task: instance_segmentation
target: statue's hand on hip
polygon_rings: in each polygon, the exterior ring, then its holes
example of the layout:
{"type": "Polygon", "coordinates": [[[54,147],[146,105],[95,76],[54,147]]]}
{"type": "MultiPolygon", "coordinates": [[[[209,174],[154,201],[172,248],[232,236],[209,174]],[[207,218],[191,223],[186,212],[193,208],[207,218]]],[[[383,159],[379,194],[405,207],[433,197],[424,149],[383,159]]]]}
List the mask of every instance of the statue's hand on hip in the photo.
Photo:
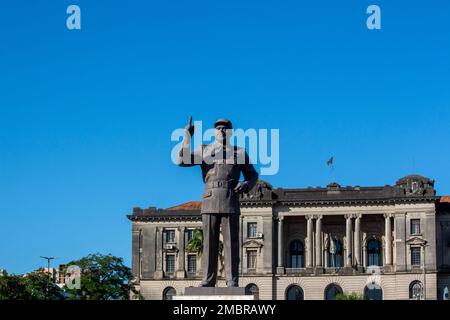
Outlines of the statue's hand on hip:
{"type": "Polygon", "coordinates": [[[235,188],[234,189],[235,192],[240,194],[243,193],[250,191],[248,189],[248,182],[246,181],[242,181],[244,182],[239,182],[235,188]]]}

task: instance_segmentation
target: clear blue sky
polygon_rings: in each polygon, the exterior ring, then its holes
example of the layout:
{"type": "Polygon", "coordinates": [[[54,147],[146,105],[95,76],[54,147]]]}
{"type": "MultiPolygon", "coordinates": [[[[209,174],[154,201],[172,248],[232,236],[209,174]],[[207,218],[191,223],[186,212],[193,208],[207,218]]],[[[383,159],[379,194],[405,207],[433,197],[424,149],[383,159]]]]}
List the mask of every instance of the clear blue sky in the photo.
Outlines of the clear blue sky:
{"type": "Polygon", "coordinates": [[[230,0],[224,1],[154,1],[18,0],[0,2],[0,267],[15,273],[27,272],[43,265],[39,255],[55,255],[59,264],[94,252],[111,253],[123,257],[130,264],[131,225],[125,216],[136,206],[166,207],[199,198],[202,190],[199,168],[178,168],[170,162],[171,130],[184,126],[189,116],[210,123],[222,116],[230,118],[238,128],[280,128],[280,171],[276,176],[264,177],[276,187],[325,186],[332,178],[325,162],[332,154],[335,158],[335,178],[342,185],[391,185],[400,177],[415,172],[435,179],[438,194],[450,194],[450,1],[387,1],[383,0],[303,1],[230,0]],[[382,9],[382,30],[370,32],[366,27],[366,7],[377,3],[382,9]],[[78,4],[82,11],[82,31],[68,31],[65,24],[68,4],[78,4]]]}

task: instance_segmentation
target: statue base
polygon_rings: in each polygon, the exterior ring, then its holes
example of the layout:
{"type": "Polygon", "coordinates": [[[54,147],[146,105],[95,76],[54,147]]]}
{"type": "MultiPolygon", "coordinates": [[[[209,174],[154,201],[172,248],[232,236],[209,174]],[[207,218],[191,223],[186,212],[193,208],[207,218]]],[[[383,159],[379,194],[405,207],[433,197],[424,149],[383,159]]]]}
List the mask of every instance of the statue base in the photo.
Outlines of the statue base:
{"type": "Polygon", "coordinates": [[[173,300],[254,300],[254,296],[246,293],[246,289],[243,287],[189,287],[185,289],[184,295],[180,296],[173,296],[173,300]]]}

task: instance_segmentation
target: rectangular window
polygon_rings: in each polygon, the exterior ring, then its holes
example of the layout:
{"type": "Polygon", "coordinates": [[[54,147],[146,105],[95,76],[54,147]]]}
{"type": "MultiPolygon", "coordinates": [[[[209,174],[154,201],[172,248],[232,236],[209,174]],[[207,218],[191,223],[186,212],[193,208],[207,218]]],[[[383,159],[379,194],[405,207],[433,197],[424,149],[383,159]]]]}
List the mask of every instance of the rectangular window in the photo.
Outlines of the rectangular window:
{"type": "Polygon", "coordinates": [[[257,251],[255,250],[248,250],[247,253],[247,268],[250,269],[256,269],[257,255],[257,251]]]}
{"type": "Polygon", "coordinates": [[[196,255],[188,255],[188,273],[196,273],[197,265],[197,259],[196,255]]]}
{"type": "Polygon", "coordinates": [[[411,250],[411,265],[416,266],[420,266],[421,264],[421,248],[419,247],[412,247],[411,250]]]}
{"type": "Polygon", "coordinates": [[[175,243],[175,230],[166,230],[166,242],[169,243],[175,243]]]}
{"type": "Polygon", "coordinates": [[[412,235],[416,234],[420,234],[420,219],[412,219],[410,220],[411,228],[411,233],[412,235]]]}
{"type": "Polygon", "coordinates": [[[186,231],[186,241],[189,242],[193,237],[194,231],[193,229],[189,229],[187,230],[186,231]]]}
{"type": "Polygon", "coordinates": [[[257,223],[253,222],[247,224],[247,237],[250,238],[256,238],[257,234],[257,223]]]}
{"type": "Polygon", "coordinates": [[[64,270],[66,267],[66,265],[62,264],[60,264],[59,267],[58,272],[59,270],[59,276],[58,283],[62,283],[61,284],[65,283],[65,275],[64,270]]]}
{"type": "Polygon", "coordinates": [[[169,273],[173,273],[175,270],[175,255],[166,255],[166,272],[169,273]]]}

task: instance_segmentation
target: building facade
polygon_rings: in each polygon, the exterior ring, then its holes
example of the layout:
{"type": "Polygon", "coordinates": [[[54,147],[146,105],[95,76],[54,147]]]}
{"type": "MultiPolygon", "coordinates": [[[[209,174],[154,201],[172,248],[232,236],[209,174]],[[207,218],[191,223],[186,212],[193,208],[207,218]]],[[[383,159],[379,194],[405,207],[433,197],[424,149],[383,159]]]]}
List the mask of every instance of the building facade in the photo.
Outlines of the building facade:
{"type": "MultiPolygon", "coordinates": [[[[450,198],[436,195],[434,181],[419,175],[411,175],[398,180],[395,184],[379,187],[341,186],[334,182],[325,187],[313,187],[294,189],[274,188],[268,183],[260,180],[250,192],[241,196],[240,237],[240,286],[244,286],[259,299],[271,300],[290,299],[294,300],[311,299],[315,300],[332,299],[339,293],[356,293],[370,299],[441,299],[446,286],[450,288],[450,198]]],[[[166,209],[159,209],[152,207],[147,209],[135,208],[129,218],[132,222],[132,268],[138,290],[145,299],[170,299],[174,295],[182,295],[186,287],[199,285],[201,279],[200,258],[198,254],[187,249],[187,245],[194,235],[195,230],[201,228],[200,202],[191,202],[183,205],[166,209]]],[[[219,277],[219,286],[225,286],[224,278],[219,277]]]]}

